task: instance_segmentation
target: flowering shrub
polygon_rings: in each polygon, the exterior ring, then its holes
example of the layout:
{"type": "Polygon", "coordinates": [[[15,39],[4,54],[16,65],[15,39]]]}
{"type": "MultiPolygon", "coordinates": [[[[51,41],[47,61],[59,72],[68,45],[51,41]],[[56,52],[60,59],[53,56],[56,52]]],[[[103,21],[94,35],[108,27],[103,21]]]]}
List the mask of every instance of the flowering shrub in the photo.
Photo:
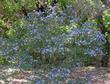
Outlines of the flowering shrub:
{"type": "Polygon", "coordinates": [[[2,56],[6,56],[6,59],[9,60],[16,60],[15,63],[16,64],[21,65],[27,61],[31,64],[35,63],[36,62],[40,64],[51,64],[58,65],[61,63],[63,63],[71,64],[71,63],[76,66],[81,66],[81,62],[83,65],[83,62],[88,61],[90,55],[91,56],[97,56],[97,55],[101,56],[104,54],[102,49],[103,45],[106,41],[100,31],[98,31],[92,28],[91,27],[90,23],[88,22],[89,25],[86,24],[88,23],[83,24],[83,28],[77,28],[77,24],[76,26],[74,25],[78,23],[77,22],[75,17],[69,16],[65,13],[60,11],[58,12],[54,11],[51,9],[47,9],[47,11],[45,12],[38,12],[30,13],[29,12],[28,17],[22,19],[20,25],[18,24],[16,24],[14,30],[8,32],[8,36],[9,38],[0,37],[0,55],[2,56]],[[84,27],[89,27],[87,28],[84,27]],[[14,33],[9,33],[12,32],[14,33]]]}

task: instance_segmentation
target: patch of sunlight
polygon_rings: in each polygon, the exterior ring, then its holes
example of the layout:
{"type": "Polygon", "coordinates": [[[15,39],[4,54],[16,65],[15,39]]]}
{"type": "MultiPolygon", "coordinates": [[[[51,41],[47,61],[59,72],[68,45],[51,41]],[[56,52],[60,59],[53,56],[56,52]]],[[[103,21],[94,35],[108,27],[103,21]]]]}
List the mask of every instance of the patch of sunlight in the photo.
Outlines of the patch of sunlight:
{"type": "Polygon", "coordinates": [[[14,80],[12,79],[14,78],[10,77],[6,79],[9,81],[14,80]]]}
{"type": "Polygon", "coordinates": [[[88,70],[91,71],[96,69],[96,67],[89,66],[85,68],[88,70]]]}
{"type": "Polygon", "coordinates": [[[28,82],[28,80],[24,79],[11,79],[14,81],[24,82],[28,82]]]}
{"type": "Polygon", "coordinates": [[[110,78],[110,74],[108,73],[106,74],[107,78],[110,78]]]}
{"type": "Polygon", "coordinates": [[[21,71],[19,69],[9,68],[4,70],[4,71],[8,73],[12,73],[16,71],[21,71]]]}
{"type": "Polygon", "coordinates": [[[107,84],[110,84],[110,80],[108,80],[103,83],[107,84]]]}
{"type": "Polygon", "coordinates": [[[2,80],[0,80],[0,84],[4,84],[6,83],[2,80]]]}
{"type": "Polygon", "coordinates": [[[7,80],[13,82],[18,82],[23,83],[30,82],[28,80],[24,79],[15,79],[11,78],[7,80]]]}
{"type": "Polygon", "coordinates": [[[7,75],[10,75],[15,72],[19,72],[21,70],[19,69],[9,68],[1,71],[5,72],[7,75]]]}

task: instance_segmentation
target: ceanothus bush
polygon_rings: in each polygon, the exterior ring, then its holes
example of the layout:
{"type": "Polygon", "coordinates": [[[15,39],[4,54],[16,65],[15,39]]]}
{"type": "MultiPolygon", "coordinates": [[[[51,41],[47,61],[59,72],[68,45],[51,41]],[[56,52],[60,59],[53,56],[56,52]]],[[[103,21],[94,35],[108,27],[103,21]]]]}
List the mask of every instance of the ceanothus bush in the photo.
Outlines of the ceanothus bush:
{"type": "Polygon", "coordinates": [[[104,54],[102,49],[103,47],[103,45],[106,41],[104,37],[104,35],[102,35],[100,31],[94,30],[96,29],[91,28],[90,23],[88,27],[86,23],[82,26],[85,28],[77,28],[77,26],[73,26],[77,23],[76,18],[77,17],[69,16],[65,13],[60,11],[58,12],[49,9],[45,12],[38,12],[30,13],[29,12],[28,17],[24,17],[21,21],[21,24],[17,25],[14,26],[15,32],[14,37],[9,38],[1,37],[0,38],[0,55],[17,61],[15,62],[19,65],[23,64],[24,61],[29,61],[29,62],[31,65],[33,61],[36,61],[40,63],[41,64],[53,64],[57,65],[60,63],[69,63],[69,60],[73,64],[77,66],[79,66],[81,65],[76,63],[84,60],[88,60],[87,58],[90,56],[97,56],[97,55],[101,56],[104,54]]]}

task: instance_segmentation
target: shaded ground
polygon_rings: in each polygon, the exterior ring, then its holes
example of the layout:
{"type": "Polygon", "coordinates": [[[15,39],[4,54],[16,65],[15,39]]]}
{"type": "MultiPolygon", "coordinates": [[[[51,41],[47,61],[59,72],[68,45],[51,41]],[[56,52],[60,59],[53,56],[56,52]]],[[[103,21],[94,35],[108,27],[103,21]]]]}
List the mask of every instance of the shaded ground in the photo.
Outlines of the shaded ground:
{"type": "MultiPolygon", "coordinates": [[[[103,68],[87,67],[82,67],[80,68],[76,68],[71,70],[69,77],[62,83],[64,84],[68,84],[68,81],[72,79],[82,78],[85,77],[89,79],[88,84],[110,84],[110,70],[109,66],[108,68],[103,68]]],[[[0,69],[0,84],[32,84],[36,83],[32,81],[36,80],[36,78],[39,78],[37,76],[33,75],[32,71],[22,71],[18,69],[14,69],[8,68],[10,69],[0,69]]]]}
{"type": "Polygon", "coordinates": [[[88,84],[106,84],[110,84],[110,72],[109,68],[98,68],[92,67],[88,67],[88,71],[84,66],[84,68],[80,68],[74,71],[73,70],[71,76],[72,74],[72,78],[83,77],[87,76],[85,77],[88,78],[90,81],[90,83],[88,81],[88,84]]]}

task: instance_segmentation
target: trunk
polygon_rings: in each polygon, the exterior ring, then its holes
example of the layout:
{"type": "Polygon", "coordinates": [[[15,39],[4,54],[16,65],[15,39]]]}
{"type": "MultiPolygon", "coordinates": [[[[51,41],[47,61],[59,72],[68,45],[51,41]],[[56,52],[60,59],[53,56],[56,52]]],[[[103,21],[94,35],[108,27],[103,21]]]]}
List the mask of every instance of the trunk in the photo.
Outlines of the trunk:
{"type": "Polygon", "coordinates": [[[22,5],[22,9],[21,9],[23,14],[25,15],[23,16],[27,16],[28,14],[28,13],[25,7],[23,6],[22,5]]]}
{"type": "Polygon", "coordinates": [[[53,0],[51,4],[53,6],[55,6],[58,2],[58,0],[53,0]]]}
{"type": "Polygon", "coordinates": [[[37,9],[36,11],[40,12],[39,11],[43,12],[45,8],[45,0],[35,0],[35,2],[37,9]]]}
{"type": "MultiPolygon", "coordinates": [[[[25,17],[26,15],[27,17],[28,13],[25,6],[21,6],[21,11],[25,17]]],[[[16,3],[18,3],[18,1],[16,0],[13,1],[16,3]]]]}
{"type": "Polygon", "coordinates": [[[101,12],[102,13],[97,13],[96,17],[97,23],[98,28],[100,28],[101,33],[105,36],[106,42],[104,45],[104,46],[103,50],[104,54],[102,57],[101,62],[101,66],[103,67],[107,67],[108,65],[108,61],[109,49],[109,45],[108,47],[109,42],[106,36],[105,35],[107,31],[107,29],[104,24],[103,21],[103,13],[101,12]]]}
{"type": "MultiPolygon", "coordinates": [[[[37,9],[38,13],[40,10],[41,12],[45,11],[45,7],[46,8],[48,4],[48,0],[35,0],[36,4],[35,2],[37,9]]],[[[53,0],[51,3],[51,5],[52,7],[56,5],[58,2],[58,0],[53,0]]]]}

